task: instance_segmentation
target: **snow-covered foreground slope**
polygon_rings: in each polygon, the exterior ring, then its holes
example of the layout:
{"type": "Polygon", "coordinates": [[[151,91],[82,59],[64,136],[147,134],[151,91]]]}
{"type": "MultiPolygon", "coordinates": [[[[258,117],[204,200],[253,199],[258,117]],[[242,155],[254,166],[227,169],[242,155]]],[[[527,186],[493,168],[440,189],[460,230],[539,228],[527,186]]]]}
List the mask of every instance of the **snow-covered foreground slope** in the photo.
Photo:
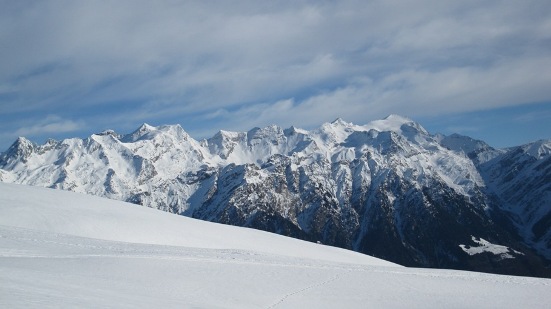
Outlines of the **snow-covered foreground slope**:
{"type": "Polygon", "coordinates": [[[406,268],[354,252],[300,241],[258,231],[204,222],[132,205],[73,193],[0,183],[0,308],[33,307],[109,307],[250,308],[464,308],[546,308],[551,300],[551,281],[547,279],[503,276],[457,271],[406,268]]]}
{"type": "Polygon", "coordinates": [[[266,232],[207,222],[175,215],[149,208],[93,196],[42,188],[0,183],[0,225],[12,226],[52,233],[57,233],[104,240],[134,243],[214,249],[231,249],[255,251],[270,254],[284,255],[292,257],[313,258],[339,262],[345,262],[375,265],[397,265],[392,263],[347,250],[302,241],[266,232]]]}

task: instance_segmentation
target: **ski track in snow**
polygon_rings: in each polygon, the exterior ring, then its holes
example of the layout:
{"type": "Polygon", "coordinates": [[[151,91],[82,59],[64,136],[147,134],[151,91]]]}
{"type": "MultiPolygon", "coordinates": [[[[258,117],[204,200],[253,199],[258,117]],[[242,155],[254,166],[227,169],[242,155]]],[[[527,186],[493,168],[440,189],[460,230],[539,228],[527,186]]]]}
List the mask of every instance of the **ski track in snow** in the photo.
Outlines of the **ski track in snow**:
{"type": "Polygon", "coordinates": [[[269,309],[274,308],[278,306],[290,297],[306,291],[312,289],[325,285],[338,279],[342,277],[342,275],[338,274],[324,281],[320,282],[307,286],[303,288],[287,294],[285,295],[275,303],[266,308],[269,309]]]}

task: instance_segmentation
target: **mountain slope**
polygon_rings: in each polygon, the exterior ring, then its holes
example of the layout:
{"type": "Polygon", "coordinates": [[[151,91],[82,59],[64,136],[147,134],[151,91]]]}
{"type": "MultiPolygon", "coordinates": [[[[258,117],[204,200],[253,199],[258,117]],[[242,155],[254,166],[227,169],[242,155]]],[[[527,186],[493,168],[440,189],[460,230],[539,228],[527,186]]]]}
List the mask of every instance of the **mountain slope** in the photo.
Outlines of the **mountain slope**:
{"type": "Polygon", "coordinates": [[[300,241],[264,232],[198,221],[124,203],[68,192],[0,183],[0,304],[6,308],[29,307],[68,307],[91,308],[105,307],[222,308],[363,308],[367,306],[379,308],[489,307],[504,308],[545,308],[551,299],[548,279],[524,278],[445,270],[409,269],[350,251],[300,241]]]}
{"type": "MultiPolygon", "coordinates": [[[[97,195],[130,202],[204,220],[254,228],[359,251],[409,266],[452,268],[537,276],[551,276],[547,266],[550,249],[547,216],[550,203],[548,182],[551,172],[547,168],[545,147],[521,148],[541,155],[516,183],[521,183],[525,177],[534,177],[521,196],[536,198],[530,211],[524,207],[524,200],[507,198],[508,177],[499,182],[493,175],[506,170],[509,150],[495,150],[483,142],[456,135],[449,137],[429,134],[422,126],[408,118],[392,116],[360,126],[338,119],[311,131],[294,128],[284,129],[274,126],[242,132],[221,131],[208,140],[194,141],[179,125],[155,127],[144,124],[130,135],[120,135],[110,130],[87,138],[48,142],[40,147],[21,137],[0,159],[2,181],[56,188],[97,195]],[[475,254],[463,248],[477,247],[482,240],[509,248],[508,256],[485,251],[475,254]],[[534,214],[530,220],[524,213],[534,214]]],[[[512,161],[524,159],[515,156],[512,161]]]]}
{"type": "Polygon", "coordinates": [[[512,148],[494,159],[482,164],[480,168],[487,184],[501,201],[500,205],[504,211],[511,213],[523,239],[543,255],[551,260],[551,141],[540,141],[512,148]]]}

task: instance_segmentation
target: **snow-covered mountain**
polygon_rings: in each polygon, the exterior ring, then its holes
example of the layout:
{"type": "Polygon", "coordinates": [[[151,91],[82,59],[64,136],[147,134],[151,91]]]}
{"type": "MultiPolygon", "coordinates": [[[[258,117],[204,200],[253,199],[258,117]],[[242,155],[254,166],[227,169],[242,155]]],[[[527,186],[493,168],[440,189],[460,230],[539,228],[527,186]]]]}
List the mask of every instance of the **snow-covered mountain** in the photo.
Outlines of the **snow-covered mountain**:
{"type": "MultiPolygon", "coordinates": [[[[260,231],[196,220],[126,203],[71,192],[19,185],[0,183],[0,303],[2,308],[112,308],[337,308],[441,308],[546,308],[551,300],[548,279],[502,276],[463,271],[407,268],[355,252],[294,239],[260,231]]],[[[508,249],[480,240],[479,246],[467,249],[474,254],[486,249],[502,255],[508,249]]]]}
{"type": "Polygon", "coordinates": [[[392,116],[360,126],[338,119],[311,131],[273,126],[242,132],[221,131],[208,140],[195,141],[178,125],[154,127],[144,124],[133,133],[124,135],[106,131],[84,139],[51,140],[43,145],[36,145],[21,137],[0,157],[0,176],[2,181],[56,188],[108,197],[205,220],[260,229],[298,238],[351,249],[410,266],[453,268],[537,276],[550,276],[548,265],[551,258],[551,205],[549,140],[506,150],[496,150],[481,141],[458,135],[432,135],[416,122],[400,116],[392,116]],[[508,248],[504,252],[483,248],[508,248]]]}
{"type": "Polygon", "coordinates": [[[534,248],[540,253],[551,260],[551,140],[541,140],[533,143],[512,148],[495,158],[481,165],[480,170],[490,191],[498,197],[500,207],[509,213],[525,242],[534,248]]]}

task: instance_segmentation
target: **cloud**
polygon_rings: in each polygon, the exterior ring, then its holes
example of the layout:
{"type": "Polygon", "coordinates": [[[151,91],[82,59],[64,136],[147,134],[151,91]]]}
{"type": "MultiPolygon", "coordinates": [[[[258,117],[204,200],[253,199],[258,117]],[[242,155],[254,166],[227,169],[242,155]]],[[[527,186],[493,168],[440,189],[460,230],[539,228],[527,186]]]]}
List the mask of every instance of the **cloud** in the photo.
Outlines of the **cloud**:
{"type": "Polygon", "coordinates": [[[517,123],[524,124],[532,123],[537,122],[543,123],[548,122],[551,120],[551,110],[545,110],[543,111],[539,110],[541,111],[527,112],[520,113],[514,116],[511,120],[517,123]]]}
{"type": "MultiPolygon", "coordinates": [[[[246,128],[273,123],[308,127],[340,117],[359,123],[391,113],[422,116],[471,111],[551,100],[551,73],[543,69],[551,66],[551,3],[541,0],[513,1],[381,1],[285,1],[269,2],[247,1],[222,2],[166,1],[45,1],[31,2],[3,2],[0,14],[0,39],[3,43],[0,61],[0,122],[37,113],[62,115],[64,120],[52,121],[61,130],[75,128],[76,119],[103,126],[93,131],[123,124],[128,127],[141,122],[167,123],[187,120],[190,131],[207,132],[211,127],[231,129],[246,128]]],[[[34,132],[24,121],[10,121],[9,131],[34,132]]]]}
{"type": "Polygon", "coordinates": [[[83,126],[83,122],[76,122],[72,120],[66,120],[54,115],[48,115],[43,119],[39,121],[33,125],[26,127],[20,128],[10,135],[17,136],[31,136],[47,134],[52,133],[59,133],[74,132],[78,130],[81,130],[83,126]]]}
{"type": "Polygon", "coordinates": [[[75,137],[75,134],[81,134],[85,132],[89,135],[88,131],[90,128],[84,120],[79,120],[65,119],[57,115],[51,114],[46,116],[42,115],[33,115],[27,114],[23,120],[17,118],[5,121],[0,124],[0,152],[8,148],[10,144],[14,142],[18,136],[24,136],[40,144],[48,138],[59,139],[67,138],[68,133],[71,137],[75,137]]]}
{"type": "Polygon", "coordinates": [[[394,112],[414,117],[465,112],[545,101],[549,99],[549,89],[545,86],[551,84],[551,73],[538,69],[551,66],[551,58],[542,57],[528,60],[523,60],[501,63],[483,69],[476,67],[454,68],[445,68],[439,71],[410,70],[394,73],[380,80],[364,79],[349,83],[346,87],[339,88],[298,101],[293,98],[270,104],[260,104],[224,113],[224,118],[233,123],[228,126],[247,123],[247,119],[253,119],[259,126],[274,123],[286,125],[299,123],[306,126],[314,126],[323,121],[331,121],[339,116],[357,123],[364,123],[370,119],[383,117],[394,112]]]}
{"type": "Polygon", "coordinates": [[[480,130],[480,128],[479,127],[471,126],[450,126],[445,129],[450,132],[463,133],[463,134],[466,132],[476,132],[480,130]]]}

